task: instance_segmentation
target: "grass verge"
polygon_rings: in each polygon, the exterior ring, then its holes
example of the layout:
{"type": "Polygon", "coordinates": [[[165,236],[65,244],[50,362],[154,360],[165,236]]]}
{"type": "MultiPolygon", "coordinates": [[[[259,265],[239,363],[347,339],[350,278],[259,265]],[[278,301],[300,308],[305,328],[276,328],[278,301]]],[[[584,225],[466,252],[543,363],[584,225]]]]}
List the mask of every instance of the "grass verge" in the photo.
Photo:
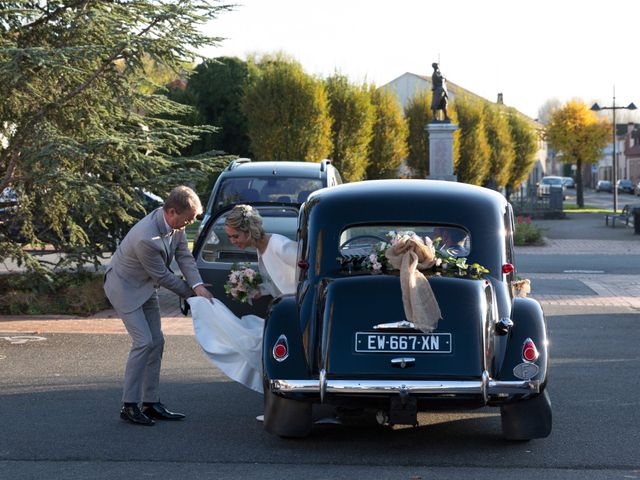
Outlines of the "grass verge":
{"type": "Polygon", "coordinates": [[[612,210],[594,206],[586,205],[582,208],[579,208],[576,204],[564,203],[563,205],[563,209],[565,212],[578,213],[611,213],[612,210]]]}

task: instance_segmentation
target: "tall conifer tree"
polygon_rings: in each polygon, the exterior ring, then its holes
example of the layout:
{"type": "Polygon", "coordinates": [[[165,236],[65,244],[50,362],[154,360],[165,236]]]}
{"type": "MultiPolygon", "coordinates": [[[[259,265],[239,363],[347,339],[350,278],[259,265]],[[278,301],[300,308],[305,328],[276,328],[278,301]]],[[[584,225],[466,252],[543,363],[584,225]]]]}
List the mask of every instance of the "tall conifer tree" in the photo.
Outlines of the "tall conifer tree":
{"type": "Polygon", "coordinates": [[[508,120],[505,109],[501,106],[488,103],[485,106],[485,124],[488,143],[490,148],[489,165],[489,170],[485,182],[485,186],[496,189],[501,189],[508,184],[510,173],[515,157],[515,152],[508,120]]]}
{"type": "Polygon", "coordinates": [[[266,56],[257,60],[252,60],[256,65],[255,76],[249,80],[243,102],[243,110],[247,118],[248,133],[251,143],[251,150],[257,160],[294,161],[319,161],[327,157],[331,150],[331,124],[327,95],[322,81],[307,74],[299,63],[281,54],[266,56]]]}
{"type": "Polygon", "coordinates": [[[374,117],[374,112],[369,93],[365,87],[351,84],[345,75],[335,74],[325,80],[329,101],[332,124],[332,138],[333,148],[331,157],[345,181],[358,181],[364,178],[369,160],[369,146],[371,142],[374,117]]]}
{"type": "Polygon", "coordinates": [[[202,34],[200,26],[230,7],[208,0],[167,0],[162,2],[139,0],[117,2],[102,0],[4,1],[0,6],[0,131],[3,140],[0,150],[0,192],[9,187],[19,195],[18,206],[10,222],[0,222],[0,260],[11,256],[35,269],[40,265],[22,249],[18,239],[33,244],[47,244],[64,253],[64,261],[81,263],[91,259],[97,263],[103,249],[113,249],[116,238],[142,209],[137,189],[148,188],[162,195],[178,183],[194,183],[202,173],[216,167],[214,159],[206,155],[195,158],[183,158],[179,152],[210,127],[187,127],[175,119],[187,112],[188,108],[141,87],[147,83],[143,73],[145,58],[177,71],[194,60],[194,49],[216,44],[219,39],[202,34]]]}
{"type": "Polygon", "coordinates": [[[460,130],[459,158],[455,166],[455,171],[460,182],[478,185],[482,185],[486,178],[489,171],[490,148],[487,139],[484,121],[484,113],[483,104],[478,100],[462,96],[455,99],[455,104],[460,130]]]}
{"type": "Polygon", "coordinates": [[[371,86],[370,91],[372,104],[375,110],[372,138],[369,151],[369,164],[367,168],[367,179],[392,178],[397,178],[399,167],[408,154],[407,140],[408,130],[407,123],[403,116],[402,109],[396,96],[389,91],[371,86]]]}

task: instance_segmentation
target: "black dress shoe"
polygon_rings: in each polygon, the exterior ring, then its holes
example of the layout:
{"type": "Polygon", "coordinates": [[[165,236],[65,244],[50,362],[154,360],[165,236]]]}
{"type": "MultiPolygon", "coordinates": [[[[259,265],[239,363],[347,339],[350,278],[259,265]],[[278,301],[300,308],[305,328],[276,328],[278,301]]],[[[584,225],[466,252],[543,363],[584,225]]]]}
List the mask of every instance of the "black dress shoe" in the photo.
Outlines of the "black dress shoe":
{"type": "Polygon", "coordinates": [[[181,420],[186,417],[184,414],[170,411],[160,402],[154,403],[144,403],[142,411],[144,415],[151,418],[163,420],[181,420]]]}
{"type": "Polygon", "coordinates": [[[146,426],[153,426],[156,422],[143,413],[137,405],[129,406],[124,405],[121,410],[120,415],[121,419],[129,422],[134,424],[146,426]]]}

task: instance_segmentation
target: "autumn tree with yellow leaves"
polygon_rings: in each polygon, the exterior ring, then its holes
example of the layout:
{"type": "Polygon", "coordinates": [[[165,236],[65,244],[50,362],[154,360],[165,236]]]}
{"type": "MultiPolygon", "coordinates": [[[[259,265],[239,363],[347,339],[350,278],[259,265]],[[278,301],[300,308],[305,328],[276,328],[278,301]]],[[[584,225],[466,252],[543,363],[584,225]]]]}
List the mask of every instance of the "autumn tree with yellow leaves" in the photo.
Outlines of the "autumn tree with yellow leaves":
{"type": "Polygon", "coordinates": [[[580,208],[584,207],[582,172],[582,165],[596,163],[601,155],[602,150],[608,143],[611,126],[606,119],[602,119],[596,116],[583,101],[575,99],[568,102],[563,106],[553,111],[546,129],[547,140],[553,149],[562,153],[562,162],[576,164],[577,204],[580,208]]]}

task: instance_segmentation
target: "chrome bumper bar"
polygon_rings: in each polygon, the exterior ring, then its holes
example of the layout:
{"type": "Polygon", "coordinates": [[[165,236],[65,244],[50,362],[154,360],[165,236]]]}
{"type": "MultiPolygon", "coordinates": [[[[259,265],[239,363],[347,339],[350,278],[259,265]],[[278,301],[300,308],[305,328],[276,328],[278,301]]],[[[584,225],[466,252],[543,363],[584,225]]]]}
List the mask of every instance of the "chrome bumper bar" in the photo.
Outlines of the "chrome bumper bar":
{"type": "Polygon", "coordinates": [[[525,394],[540,393],[540,380],[518,381],[500,381],[491,379],[486,371],[481,380],[459,381],[426,381],[364,380],[330,380],[321,372],[320,379],[300,380],[270,380],[271,391],[286,393],[300,393],[319,394],[323,400],[326,394],[388,394],[447,395],[465,394],[482,396],[486,402],[490,397],[514,394],[525,394]]]}

